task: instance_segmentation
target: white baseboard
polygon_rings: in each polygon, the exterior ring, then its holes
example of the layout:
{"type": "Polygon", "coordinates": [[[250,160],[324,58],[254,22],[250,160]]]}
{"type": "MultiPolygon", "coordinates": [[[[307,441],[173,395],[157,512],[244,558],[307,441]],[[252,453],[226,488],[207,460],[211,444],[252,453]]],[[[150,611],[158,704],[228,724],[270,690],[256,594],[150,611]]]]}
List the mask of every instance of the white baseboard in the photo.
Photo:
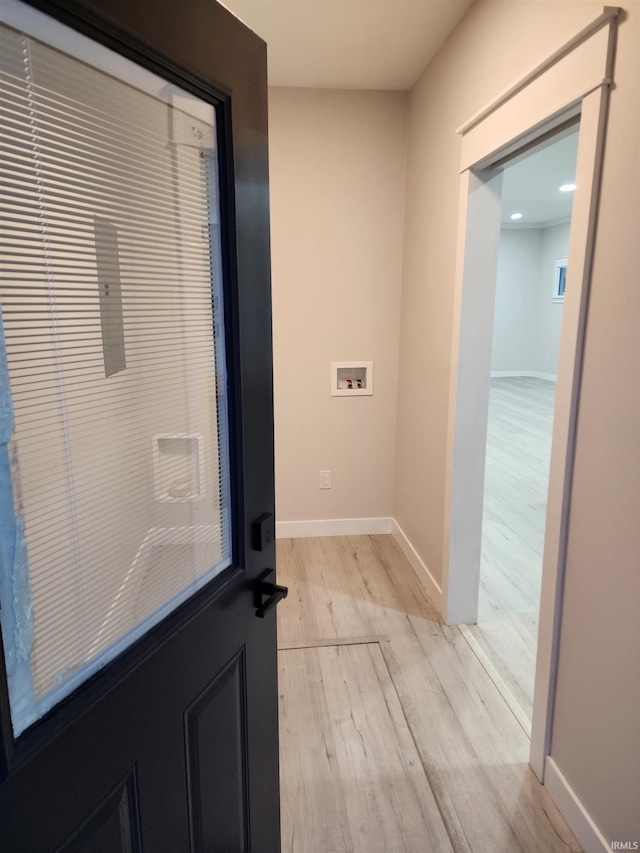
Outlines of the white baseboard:
{"type": "Polygon", "coordinates": [[[396,540],[400,548],[425,588],[428,595],[434,604],[438,612],[442,615],[443,596],[441,587],[435,580],[432,575],[401,527],[394,518],[392,521],[392,534],[396,540]]]}
{"type": "Polygon", "coordinates": [[[276,522],[276,539],[337,536],[382,534],[390,534],[392,530],[392,518],[381,517],[376,518],[332,519],[276,522]]]}
{"type": "Polygon", "coordinates": [[[546,757],[544,784],[546,788],[578,842],[582,847],[585,853],[610,853],[612,848],[599,830],[556,764],[552,757],[546,757]]]}
{"type": "Polygon", "coordinates": [[[557,375],[528,370],[530,371],[491,371],[490,378],[502,378],[525,377],[532,377],[554,382],[557,382],[557,375]]]}

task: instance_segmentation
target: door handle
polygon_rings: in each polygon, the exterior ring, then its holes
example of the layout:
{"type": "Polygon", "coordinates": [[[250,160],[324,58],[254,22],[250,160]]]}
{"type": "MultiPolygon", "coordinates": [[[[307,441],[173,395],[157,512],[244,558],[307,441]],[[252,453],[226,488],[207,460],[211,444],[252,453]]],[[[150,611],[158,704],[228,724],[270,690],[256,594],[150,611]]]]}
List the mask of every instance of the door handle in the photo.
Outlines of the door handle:
{"type": "Polygon", "coordinates": [[[256,597],[256,617],[263,618],[271,610],[283,599],[288,595],[288,588],[286,587],[277,585],[267,580],[270,577],[274,575],[274,570],[268,568],[258,579],[256,597]],[[262,600],[267,596],[266,601],[262,600]]]}

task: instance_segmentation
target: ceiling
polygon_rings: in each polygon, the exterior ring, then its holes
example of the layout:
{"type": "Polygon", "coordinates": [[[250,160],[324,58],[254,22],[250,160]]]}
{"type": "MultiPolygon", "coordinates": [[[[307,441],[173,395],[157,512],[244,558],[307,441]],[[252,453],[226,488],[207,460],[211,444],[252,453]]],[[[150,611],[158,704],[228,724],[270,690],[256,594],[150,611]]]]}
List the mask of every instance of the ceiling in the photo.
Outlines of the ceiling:
{"type": "Polygon", "coordinates": [[[409,90],[470,6],[474,0],[223,0],[224,5],[260,36],[268,44],[268,78],[270,86],[388,90],[409,90]]]}
{"type": "Polygon", "coordinates": [[[502,222],[510,227],[538,227],[561,220],[570,218],[574,193],[558,191],[561,185],[573,182],[575,178],[578,138],[578,126],[571,134],[535,152],[523,160],[505,168],[503,178],[502,205],[502,222]],[[522,213],[522,218],[516,221],[511,220],[511,214],[515,212],[522,213]]]}
{"type": "MultiPolygon", "coordinates": [[[[223,0],[224,5],[267,42],[269,86],[373,90],[409,90],[472,4],[473,0],[223,0]]],[[[504,169],[502,221],[507,227],[538,227],[570,217],[573,194],[560,192],[558,186],[574,180],[578,133],[573,133],[504,169]],[[509,218],[513,212],[523,213],[517,223],[509,218]]]]}

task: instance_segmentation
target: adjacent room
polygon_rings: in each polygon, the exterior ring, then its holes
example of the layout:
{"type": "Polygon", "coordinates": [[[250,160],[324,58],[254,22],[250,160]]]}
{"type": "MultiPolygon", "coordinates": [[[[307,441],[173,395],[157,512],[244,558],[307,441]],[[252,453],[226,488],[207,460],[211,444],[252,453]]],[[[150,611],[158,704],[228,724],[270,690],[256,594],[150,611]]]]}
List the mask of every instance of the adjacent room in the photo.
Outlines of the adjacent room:
{"type": "Polygon", "coordinates": [[[577,124],[564,137],[548,140],[541,149],[505,166],[502,188],[502,209],[496,284],[485,471],[478,621],[467,629],[493,663],[504,682],[508,700],[520,707],[529,729],[533,699],[548,486],[558,362],[560,343],[578,140],[577,124]]]}

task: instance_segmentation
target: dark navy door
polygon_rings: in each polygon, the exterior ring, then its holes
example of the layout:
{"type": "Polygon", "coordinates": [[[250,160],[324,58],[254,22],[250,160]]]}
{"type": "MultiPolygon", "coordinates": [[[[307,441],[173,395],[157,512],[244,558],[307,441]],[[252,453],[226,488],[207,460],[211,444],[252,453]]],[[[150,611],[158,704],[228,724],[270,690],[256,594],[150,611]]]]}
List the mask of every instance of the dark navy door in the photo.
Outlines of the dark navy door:
{"type": "Polygon", "coordinates": [[[8,5],[0,20],[0,333],[0,620],[2,627],[0,687],[0,848],[4,851],[274,852],[280,850],[275,605],[286,593],[275,585],[273,430],[268,198],[266,46],[214,0],[187,0],[179,5],[147,0],[40,0],[8,5]]]}

